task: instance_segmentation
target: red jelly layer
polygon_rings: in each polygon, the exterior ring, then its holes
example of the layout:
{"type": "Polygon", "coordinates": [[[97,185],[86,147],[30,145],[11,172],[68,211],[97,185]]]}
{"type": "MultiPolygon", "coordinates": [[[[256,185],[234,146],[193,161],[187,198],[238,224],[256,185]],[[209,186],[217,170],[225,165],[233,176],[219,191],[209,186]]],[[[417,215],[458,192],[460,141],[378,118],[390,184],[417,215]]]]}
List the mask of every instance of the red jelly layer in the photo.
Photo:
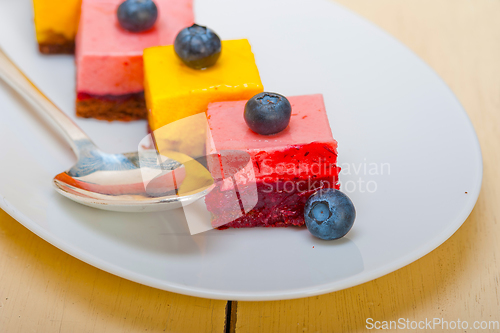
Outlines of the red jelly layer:
{"type": "MultiPolygon", "coordinates": [[[[218,221],[233,221],[225,224],[218,229],[253,227],[261,226],[268,227],[300,226],[304,225],[304,206],[309,196],[319,189],[333,187],[339,189],[337,176],[329,178],[317,178],[299,181],[292,183],[285,181],[278,181],[273,183],[265,182],[258,182],[257,187],[258,201],[256,206],[250,211],[244,215],[239,212],[224,209],[223,202],[231,199],[228,191],[222,191],[217,187],[208,194],[205,200],[208,209],[212,214],[212,225],[218,225],[223,224],[218,221]]],[[[239,196],[246,195],[242,192],[239,196]]]]}
{"type": "Polygon", "coordinates": [[[253,161],[256,179],[260,179],[272,181],[277,180],[289,180],[307,178],[312,176],[337,175],[339,171],[336,165],[337,155],[337,147],[336,142],[323,143],[313,142],[313,143],[302,145],[294,145],[285,150],[253,151],[248,151],[253,161]]]}
{"type": "MultiPolygon", "coordinates": [[[[242,210],[233,208],[239,206],[234,204],[235,196],[232,190],[223,190],[221,182],[216,182],[216,186],[207,196],[205,200],[208,209],[212,214],[212,225],[217,226],[223,225],[219,229],[263,226],[268,227],[299,226],[304,225],[303,209],[308,197],[321,188],[339,188],[338,179],[340,168],[336,166],[337,155],[336,142],[326,143],[313,142],[309,144],[292,146],[283,150],[257,151],[249,151],[254,169],[258,200],[256,206],[243,216],[242,210]]],[[[238,186],[239,190],[248,191],[256,188],[251,186],[238,186]]],[[[238,193],[239,197],[251,197],[250,193],[238,193]]],[[[213,164],[210,169],[214,168],[213,164]]]]}
{"type": "Polygon", "coordinates": [[[143,92],[125,94],[121,95],[102,95],[90,94],[83,92],[78,92],[77,95],[77,101],[82,101],[91,99],[95,99],[104,101],[113,102],[122,102],[127,101],[133,99],[140,99],[144,100],[144,92],[142,91],[143,92]]]}

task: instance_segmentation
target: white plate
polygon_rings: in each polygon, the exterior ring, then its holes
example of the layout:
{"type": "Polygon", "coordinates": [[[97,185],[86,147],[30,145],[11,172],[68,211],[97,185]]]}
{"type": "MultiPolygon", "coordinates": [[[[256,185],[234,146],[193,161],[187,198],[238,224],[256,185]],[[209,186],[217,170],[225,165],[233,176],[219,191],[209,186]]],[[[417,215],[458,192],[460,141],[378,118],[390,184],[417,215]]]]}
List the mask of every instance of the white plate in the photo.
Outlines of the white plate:
{"type": "MultiPolygon", "coordinates": [[[[475,132],[466,114],[450,90],[432,70],[404,46],[365,20],[326,0],[255,0],[246,2],[229,0],[196,0],[197,22],[209,25],[225,39],[248,37],[251,42],[266,90],[280,92],[287,95],[323,93],[334,135],[339,143],[339,163],[345,169],[341,175],[344,191],[350,195],[357,208],[357,219],[351,232],[343,240],[326,242],[313,238],[305,228],[215,230],[190,237],[182,210],[150,214],[125,214],[97,210],[76,204],[55,193],[50,184],[53,176],[72,165],[74,158],[68,146],[4,84],[0,83],[0,133],[1,147],[0,206],[29,229],[58,248],[98,268],[143,284],[179,293],[216,299],[265,300],[297,298],[325,293],[357,285],[393,271],[416,260],[440,245],[457,230],[470,213],[479,194],[482,176],[482,158],[475,132]]],[[[30,0],[16,1],[0,0],[0,44],[38,86],[58,105],[70,115],[74,114],[74,59],[70,56],[43,56],[37,53],[33,30],[30,0]]],[[[114,123],[77,119],[77,123],[101,146],[108,151],[133,151],[146,132],[146,122],[114,123]]]]}

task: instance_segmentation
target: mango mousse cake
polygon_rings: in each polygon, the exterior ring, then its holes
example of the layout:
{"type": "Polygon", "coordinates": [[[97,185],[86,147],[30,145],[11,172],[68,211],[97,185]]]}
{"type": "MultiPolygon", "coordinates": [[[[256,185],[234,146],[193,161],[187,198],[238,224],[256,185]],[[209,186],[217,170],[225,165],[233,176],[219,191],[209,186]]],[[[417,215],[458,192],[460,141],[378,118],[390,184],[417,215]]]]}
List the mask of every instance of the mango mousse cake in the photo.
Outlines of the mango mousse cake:
{"type": "Polygon", "coordinates": [[[174,122],[193,115],[206,112],[208,104],[212,102],[247,100],[256,94],[264,91],[251,47],[247,39],[240,40],[226,40],[221,42],[221,49],[220,56],[213,65],[202,70],[189,67],[177,55],[173,45],[148,48],[144,52],[145,92],[149,124],[157,142],[161,141],[163,147],[168,147],[194,157],[204,156],[205,152],[205,145],[204,141],[206,128],[201,121],[199,125],[192,125],[190,132],[182,129],[176,130],[174,122]],[[158,131],[163,125],[172,124],[167,131],[158,131]],[[178,147],[179,142],[190,143],[184,147],[178,147]]]}
{"type": "Polygon", "coordinates": [[[194,20],[192,0],[125,1],[121,0],[82,0],[80,21],[76,40],[77,90],[76,113],[81,117],[108,120],[124,120],[145,119],[147,115],[144,96],[143,50],[152,46],[172,44],[179,31],[192,24],[194,20]],[[145,30],[136,29],[142,18],[144,13],[152,18],[152,22],[146,22],[145,30]]]}
{"type": "MultiPolygon", "coordinates": [[[[281,117],[275,110],[285,97],[274,93],[262,93],[250,100],[271,107],[273,112],[267,112],[272,118],[262,123],[264,125],[252,127],[252,120],[246,117],[250,103],[245,100],[240,101],[218,102],[209,104],[207,114],[211,137],[207,145],[207,155],[235,152],[242,151],[248,153],[252,161],[254,177],[239,177],[237,186],[239,190],[238,198],[249,198],[253,195],[244,191],[252,191],[255,187],[245,182],[254,182],[257,190],[257,203],[251,210],[240,214],[239,210],[243,205],[234,205],[234,186],[227,186],[232,181],[224,178],[229,170],[221,170],[223,163],[209,158],[209,169],[216,180],[220,174],[216,187],[205,197],[206,205],[212,216],[212,226],[222,228],[232,227],[237,228],[262,226],[269,227],[304,226],[304,206],[311,195],[320,189],[339,189],[338,176],[340,169],[337,165],[337,143],[333,138],[326,112],[322,94],[288,97],[290,113],[282,118],[287,121],[273,128],[271,124],[281,117]]],[[[257,116],[255,123],[260,120],[257,116]]]]}
{"type": "Polygon", "coordinates": [[[75,45],[75,38],[78,26],[80,12],[81,0],[33,0],[34,17],[36,36],[40,52],[46,54],[70,54],[74,53],[75,45]]]}

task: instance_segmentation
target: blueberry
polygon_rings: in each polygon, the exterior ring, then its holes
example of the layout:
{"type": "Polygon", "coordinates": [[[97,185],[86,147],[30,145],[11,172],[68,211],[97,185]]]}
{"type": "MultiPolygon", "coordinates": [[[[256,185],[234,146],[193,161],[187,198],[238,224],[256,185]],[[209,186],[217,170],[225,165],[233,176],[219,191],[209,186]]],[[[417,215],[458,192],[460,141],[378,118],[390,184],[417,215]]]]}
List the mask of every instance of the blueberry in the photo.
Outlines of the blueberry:
{"type": "Polygon", "coordinates": [[[244,118],[250,129],[259,134],[266,135],[275,134],[285,129],[289,125],[291,114],[291,105],[287,98],[277,93],[263,92],[252,97],[246,104],[244,110],[244,118]]]}
{"type": "Polygon", "coordinates": [[[309,231],[316,237],[326,240],[331,240],[340,238],[347,234],[353,225],[356,215],[355,209],[353,204],[349,197],[340,191],[335,189],[321,189],[309,197],[304,210],[305,223],[309,231]]]}
{"type": "Polygon", "coordinates": [[[118,20],[121,27],[131,32],[142,32],[151,29],[154,25],[158,16],[158,11],[155,3],[151,0],[126,0],[118,6],[117,14],[118,20]]]}
{"type": "Polygon", "coordinates": [[[177,55],[188,67],[196,69],[203,69],[214,65],[220,56],[222,46],[219,36],[209,28],[195,24],[180,31],[176,37],[174,44],[174,49],[177,55]]]}

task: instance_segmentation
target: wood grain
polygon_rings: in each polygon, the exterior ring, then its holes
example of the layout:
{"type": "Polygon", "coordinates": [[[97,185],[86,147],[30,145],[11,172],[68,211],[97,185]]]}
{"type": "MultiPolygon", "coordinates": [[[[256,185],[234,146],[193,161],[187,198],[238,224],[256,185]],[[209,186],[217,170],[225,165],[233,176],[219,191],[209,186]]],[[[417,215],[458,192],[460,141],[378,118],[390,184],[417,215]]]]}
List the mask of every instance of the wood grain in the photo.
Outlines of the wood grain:
{"type": "Polygon", "coordinates": [[[81,333],[94,332],[102,333],[147,332],[224,332],[226,302],[185,296],[148,287],[117,277],[86,264],[68,255],[36,236],[0,209],[0,333],[12,333],[39,332],[43,333],[62,332],[81,333]]]}
{"type": "MultiPolygon", "coordinates": [[[[370,20],[400,40],[427,62],[445,81],[457,96],[469,115],[476,129],[482,148],[484,163],[483,187],[476,207],[462,227],[447,241],[437,249],[421,259],[400,270],[368,283],[346,290],[317,297],[287,301],[269,302],[238,302],[237,311],[236,332],[371,332],[365,327],[367,318],[378,320],[397,320],[402,317],[418,321],[437,317],[448,321],[467,320],[472,325],[474,321],[500,321],[500,292],[499,288],[500,270],[500,196],[499,192],[500,178],[500,81],[500,0],[337,0],[342,4],[370,20]]],[[[479,330],[443,330],[443,332],[500,332],[499,328],[479,330]]],[[[438,332],[427,328],[407,331],[438,332]]],[[[402,332],[394,329],[383,332],[402,332]]]]}

